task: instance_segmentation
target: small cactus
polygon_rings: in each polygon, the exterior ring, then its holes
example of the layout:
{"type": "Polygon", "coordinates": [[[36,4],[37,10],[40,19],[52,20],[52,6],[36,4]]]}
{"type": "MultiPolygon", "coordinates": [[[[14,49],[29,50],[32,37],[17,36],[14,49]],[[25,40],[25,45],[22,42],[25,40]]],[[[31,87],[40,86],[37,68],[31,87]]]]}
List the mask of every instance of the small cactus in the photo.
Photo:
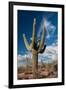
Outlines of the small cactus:
{"type": "Polygon", "coordinates": [[[34,18],[33,27],[32,39],[31,37],[32,41],[30,44],[29,44],[25,36],[25,34],[23,34],[23,37],[24,43],[27,49],[28,50],[32,52],[32,68],[33,74],[33,78],[38,78],[38,55],[39,53],[43,53],[46,47],[46,45],[44,45],[45,37],[46,27],[45,22],[46,20],[44,18],[44,31],[43,29],[41,40],[40,39],[36,40],[36,18],[34,18]]]}
{"type": "Polygon", "coordinates": [[[27,56],[26,58],[26,64],[25,73],[28,73],[29,66],[28,61],[29,60],[27,56]]]}

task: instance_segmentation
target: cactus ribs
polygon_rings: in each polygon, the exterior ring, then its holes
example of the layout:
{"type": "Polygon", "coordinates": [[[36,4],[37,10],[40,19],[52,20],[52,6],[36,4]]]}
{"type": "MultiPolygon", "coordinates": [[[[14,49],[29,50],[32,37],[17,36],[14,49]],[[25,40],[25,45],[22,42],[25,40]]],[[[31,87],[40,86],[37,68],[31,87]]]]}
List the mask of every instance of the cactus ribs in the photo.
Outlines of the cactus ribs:
{"type": "Polygon", "coordinates": [[[43,29],[41,39],[36,40],[36,18],[34,18],[33,27],[32,40],[32,41],[29,45],[25,35],[24,33],[23,36],[24,43],[28,51],[32,52],[32,68],[33,78],[38,78],[38,55],[39,53],[43,53],[46,47],[46,45],[44,45],[45,38],[46,28],[46,19],[44,17],[44,31],[43,29]]]}

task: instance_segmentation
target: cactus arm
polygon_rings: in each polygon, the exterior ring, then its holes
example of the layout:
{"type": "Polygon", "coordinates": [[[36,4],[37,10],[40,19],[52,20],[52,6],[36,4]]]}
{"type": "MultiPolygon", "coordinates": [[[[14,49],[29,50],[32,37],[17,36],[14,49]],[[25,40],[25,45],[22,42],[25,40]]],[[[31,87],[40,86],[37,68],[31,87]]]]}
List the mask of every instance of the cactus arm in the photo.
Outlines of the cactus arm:
{"type": "Polygon", "coordinates": [[[23,37],[24,43],[28,51],[29,50],[30,51],[31,50],[30,45],[29,45],[25,36],[25,34],[23,34],[23,37]]]}
{"type": "Polygon", "coordinates": [[[45,38],[46,26],[45,22],[46,24],[46,20],[44,18],[44,29],[42,33],[41,42],[40,40],[39,50],[43,47],[45,38]]]}
{"type": "Polygon", "coordinates": [[[44,45],[44,47],[37,53],[43,53],[45,51],[46,47],[46,45],[44,45]]]}
{"type": "Polygon", "coordinates": [[[35,29],[36,31],[36,19],[34,17],[33,29],[32,40],[32,49],[34,47],[36,34],[35,29]]]}

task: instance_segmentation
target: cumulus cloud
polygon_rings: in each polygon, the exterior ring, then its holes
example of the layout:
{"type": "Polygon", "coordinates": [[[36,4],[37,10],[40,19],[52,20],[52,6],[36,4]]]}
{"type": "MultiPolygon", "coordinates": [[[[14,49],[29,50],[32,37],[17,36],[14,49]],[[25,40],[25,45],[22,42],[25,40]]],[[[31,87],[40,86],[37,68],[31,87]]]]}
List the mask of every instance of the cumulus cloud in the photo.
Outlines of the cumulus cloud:
{"type": "Polygon", "coordinates": [[[32,56],[30,53],[29,54],[25,54],[23,55],[19,54],[17,57],[18,61],[25,60],[27,59],[25,58],[31,58],[32,56]]]}
{"type": "Polygon", "coordinates": [[[23,55],[19,54],[17,56],[17,61],[18,59],[17,64],[18,67],[23,66],[25,66],[27,62],[27,59],[30,60],[28,62],[31,63],[31,60],[32,56],[30,52],[27,52],[27,53],[23,55]]]}
{"type": "MultiPolygon", "coordinates": [[[[48,63],[49,62],[50,63],[56,60],[58,60],[58,49],[57,40],[53,43],[52,44],[52,45],[46,47],[45,52],[43,54],[39,54],[38,56],[38,60],[39,62],[43,61],[44,63],[48,63]]],[[[27,64],[26,63],[26,59],[27,57],[29,59],[29,63],[32,63],[32,54],[29,52],[25,53],[27,54],[21,55],[20,54],[17,56],[18,60],[18,66],[23,65],[27,64]]]]}
{"type": "Polygon", "coordinates": [[[39,61],[43,60],[43,61],[47,63],[47,62],[51,62],[57,60],[58,60],[58,46],[56,45],[50,45],[52,46],[47,46],[45,52],[44,53],[39,55],[39,61]]]}

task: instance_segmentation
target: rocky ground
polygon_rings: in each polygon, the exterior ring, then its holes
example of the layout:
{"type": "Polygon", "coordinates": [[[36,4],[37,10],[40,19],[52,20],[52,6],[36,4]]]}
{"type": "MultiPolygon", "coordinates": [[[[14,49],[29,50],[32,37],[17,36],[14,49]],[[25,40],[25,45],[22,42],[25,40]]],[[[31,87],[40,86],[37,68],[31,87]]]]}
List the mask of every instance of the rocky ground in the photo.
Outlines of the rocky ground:
{"type": "MultiPolygon", "coordinates": [[[[38,67],[38,75],[37,79],[44,78],[57,78],[58,76],[58,66],[57,62],[54,62],[50,64],[39,64],[38,67]]],[[[18,80],[27,79],[33,79],[32,68],[32,66],[26,66],[28,67],[21,66],[23,67],[19,67],[18,70],[18,75],[17,73],[18,80]]]]}

